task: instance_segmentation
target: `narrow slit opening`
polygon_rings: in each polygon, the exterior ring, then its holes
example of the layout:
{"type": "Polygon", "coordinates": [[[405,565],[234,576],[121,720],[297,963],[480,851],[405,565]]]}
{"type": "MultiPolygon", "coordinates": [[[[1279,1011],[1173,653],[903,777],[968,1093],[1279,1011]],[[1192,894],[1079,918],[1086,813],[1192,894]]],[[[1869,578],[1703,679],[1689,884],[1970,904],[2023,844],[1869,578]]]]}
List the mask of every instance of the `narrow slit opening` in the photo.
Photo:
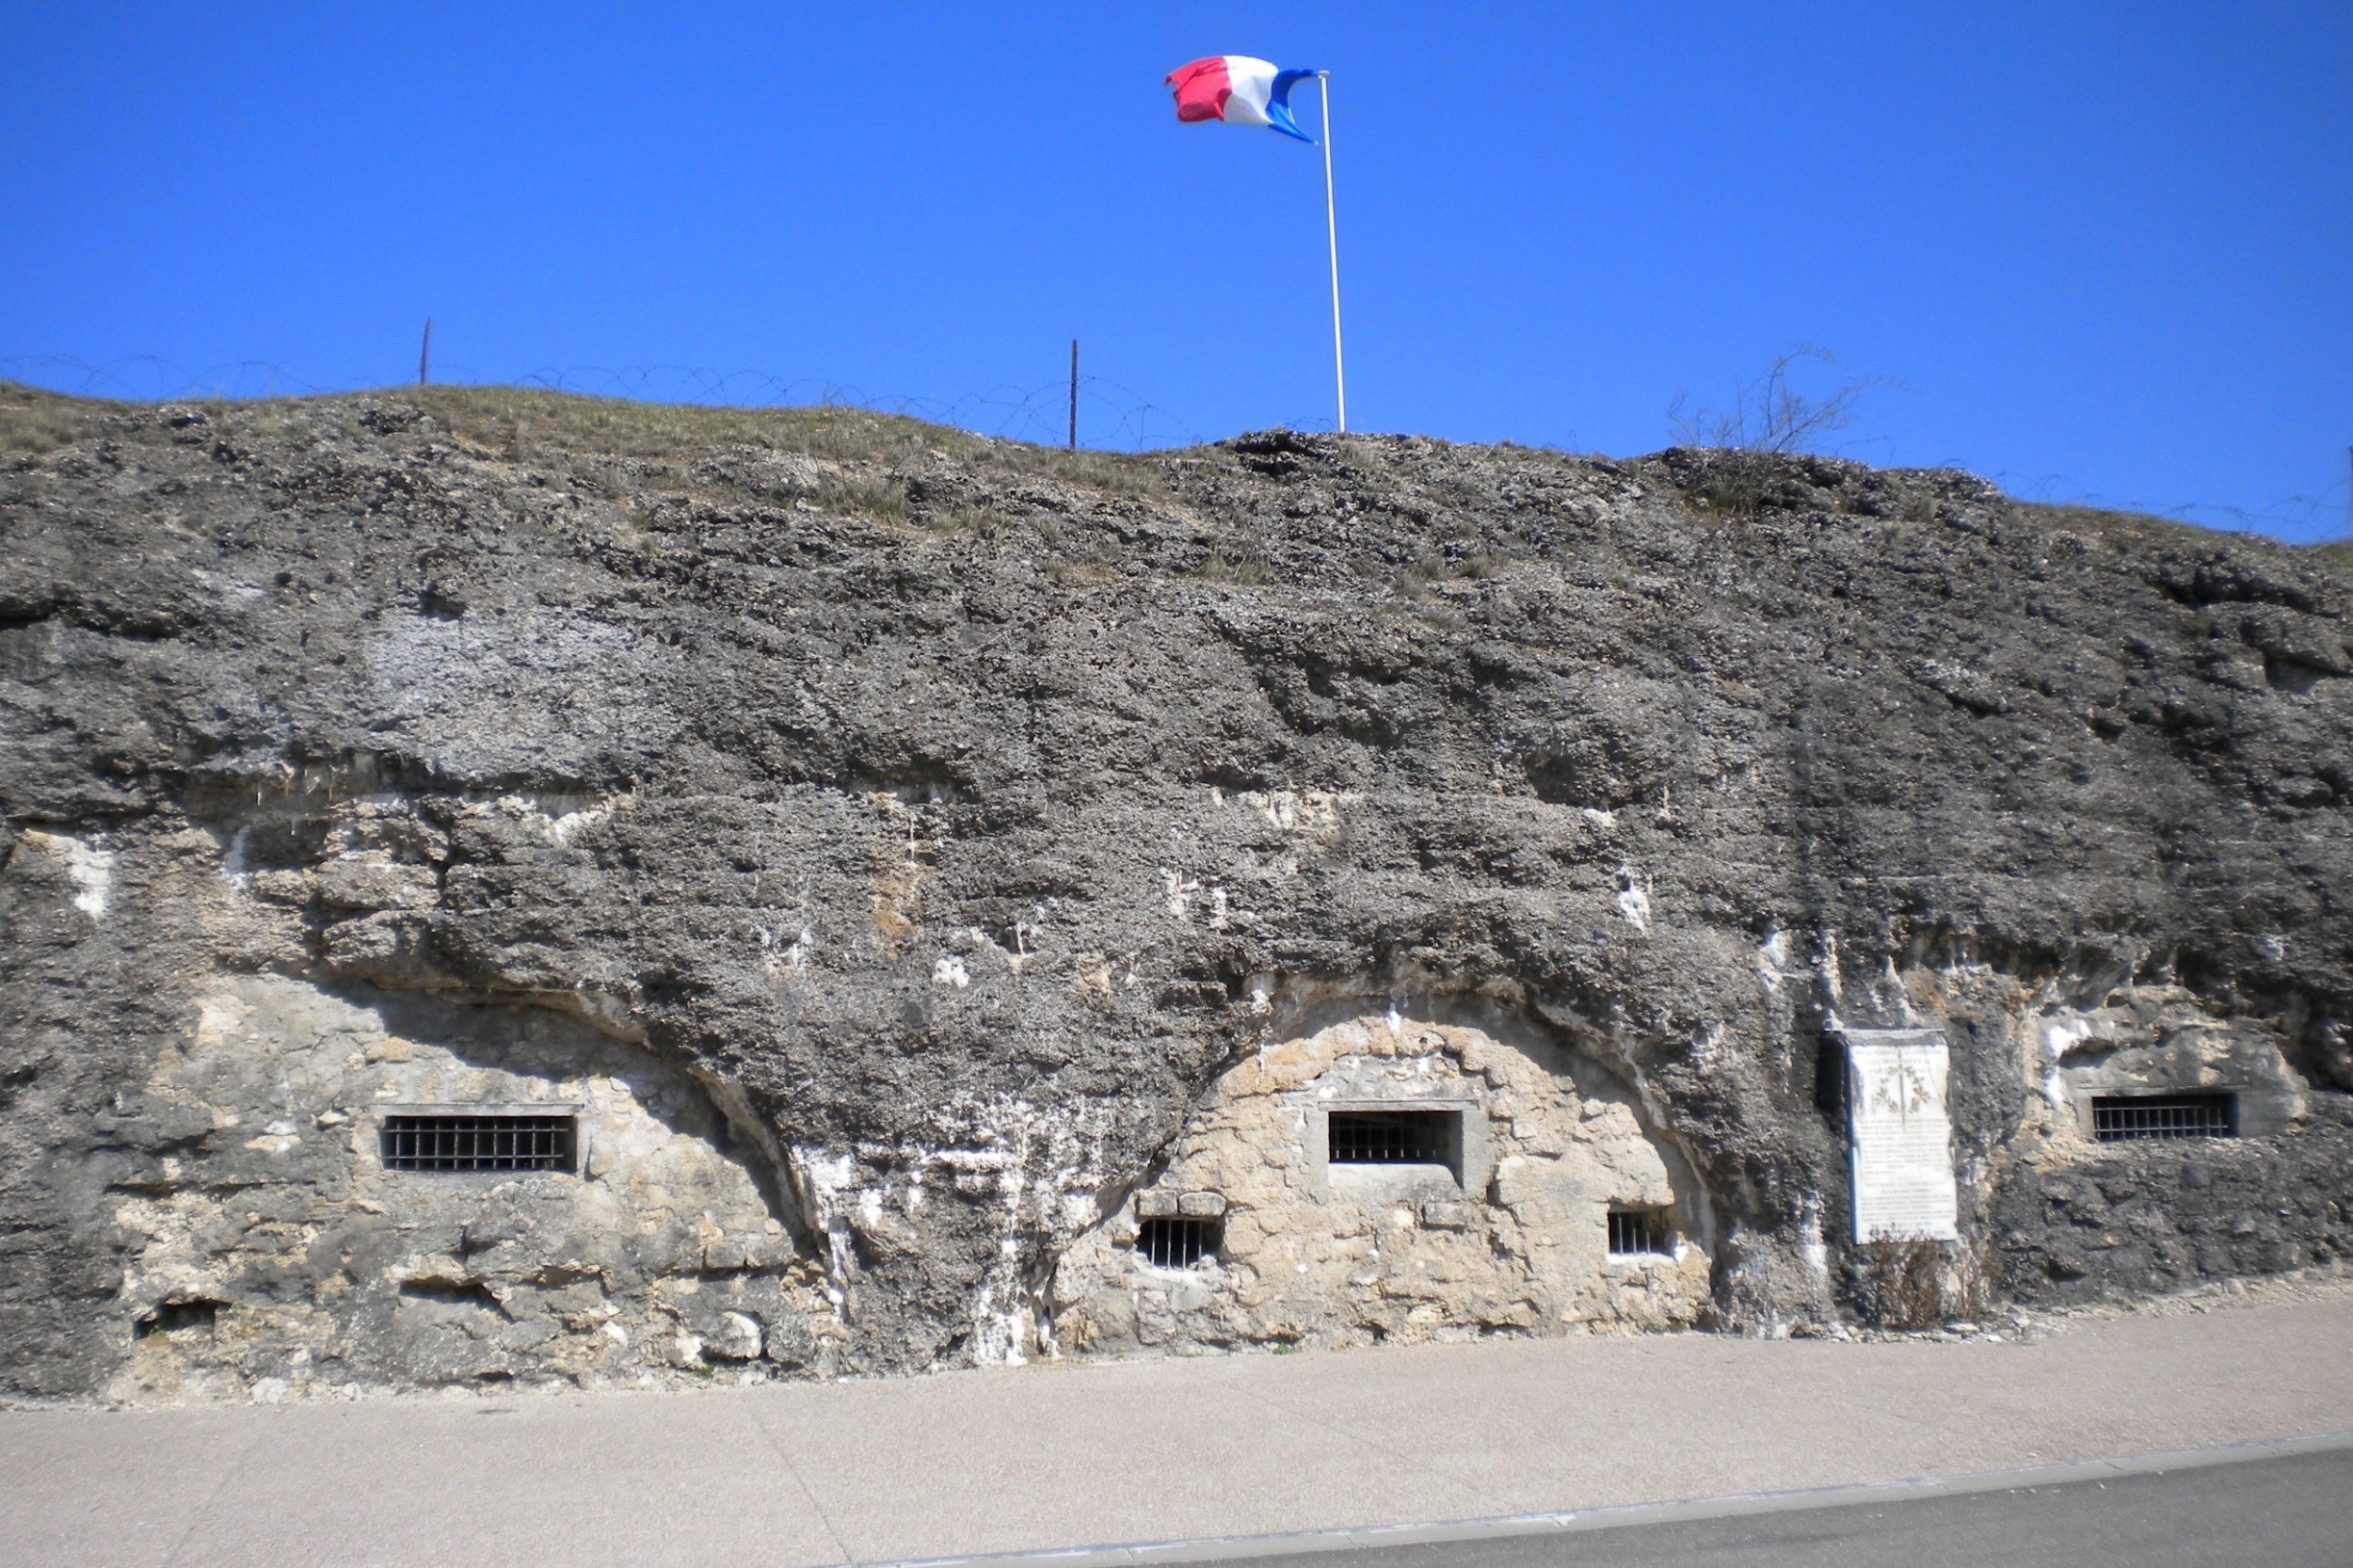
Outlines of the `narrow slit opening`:
{"type": "Polygon", "coordinates": [[[573,1171],[576,1142],[574,1117],[569,1114],[386,1114],[381,1125],[381,1156],[385,1170],[403,1172],[476,1172],[573,1171]]]}
{"type": "Polygon", "coordinates": [[[2094,1137],[2102,1143],[2168,1140],[2229,1138],[2237,1136],[2236,1096],[2227,1092],[2136,1096],[2097,1096],[2091,1101],[2094,1137]]]}
{"type": "Polygon", "coordinates": [[[1353,1164],[1388,1165],[1410,1164],[1445,1166],[1459,1181],[1462,1169],[1463,1117],[1457,1111],[1332,1111],[1327,1115],[1327,1161],[1333,1165],[1353,1164]]]}

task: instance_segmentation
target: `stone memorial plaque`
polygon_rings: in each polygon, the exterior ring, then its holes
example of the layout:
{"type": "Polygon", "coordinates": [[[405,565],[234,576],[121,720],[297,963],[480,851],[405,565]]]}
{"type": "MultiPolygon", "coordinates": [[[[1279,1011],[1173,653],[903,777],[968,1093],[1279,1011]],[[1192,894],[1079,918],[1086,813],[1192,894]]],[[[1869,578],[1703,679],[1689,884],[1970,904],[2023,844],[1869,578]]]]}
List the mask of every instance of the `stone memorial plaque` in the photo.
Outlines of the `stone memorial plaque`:
{"type": "Polygon", "coordinates": [[[1859,1243],[1881,1238],[1958,1240],[1956,1186],[1947,1100],[1949,1051],[1942,1033],[1934,1031],[1857,1031],[1841,1033],[1847,1053],[1848,1105],[1854,1240],[1859,1243]]]}

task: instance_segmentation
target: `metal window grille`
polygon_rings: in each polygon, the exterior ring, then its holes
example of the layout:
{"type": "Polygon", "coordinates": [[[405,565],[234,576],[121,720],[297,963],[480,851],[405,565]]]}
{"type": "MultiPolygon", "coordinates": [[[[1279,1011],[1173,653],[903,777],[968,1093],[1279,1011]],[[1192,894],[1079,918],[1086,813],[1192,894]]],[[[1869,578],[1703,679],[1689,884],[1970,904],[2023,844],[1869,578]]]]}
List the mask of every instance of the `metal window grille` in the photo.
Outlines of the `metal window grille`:
{"type": "Polygon", "coordinates": [[[1143,1220],[1135,1249],[1156,1267],[1175,1269],[1191,1267],[1213,1256],[1222,1240],[1222,1223],[1216,1220],[1186,1217],[1159,1217],[1143,1220]]]}
{"type": "Polygon", "coordinates": [[[1462,1117],[1455,1112],[1335,1112],[1328,1113],[1328,1160],[1333,1163],[1428,1163],[1452,1165],[1456,1160],[1462,1117]]]}
{"type": "Polygon", "coordinates": [[[1611,1209],[1608,1215],[1608,1252],[1612,1255],[1667,1254],[1673,1250],[1670,1216],[1665,1209],[1611,1209]]]}
{"type": "Polygon", "coordinates": [[[384,1167],[389,1171],[450,1172],[572,1171],[575,1147],[574,1118],[568,1114],[416,1114],[384,1116],[380,1144],[384,1167]]]}
{"type": "Polygon", "coordinates": [[[2182,1139],[2224,1138],[2236,1136],[2235,1096],[2225,1092],[2156,1096],[2095,1097],[2092,1101],[2093,1129],[2097,1142],[2182,1139]]]}

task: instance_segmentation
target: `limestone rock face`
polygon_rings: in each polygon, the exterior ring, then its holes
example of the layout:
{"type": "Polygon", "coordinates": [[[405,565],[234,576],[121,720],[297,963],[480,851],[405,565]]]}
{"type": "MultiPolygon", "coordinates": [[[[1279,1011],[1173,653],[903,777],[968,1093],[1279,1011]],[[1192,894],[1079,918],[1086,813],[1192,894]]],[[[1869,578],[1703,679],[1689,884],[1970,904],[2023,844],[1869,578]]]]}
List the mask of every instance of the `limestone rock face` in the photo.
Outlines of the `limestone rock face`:
{"type": "Polygon", "coordinates": [[[268,405],[134,408],[0,392],[0,1376],[25,1397],[195,1398],[557,1377],[584,1384],[912,1368],[1051,1353],[1684,1323],[1775,1333],[1853,1310],[1858,1277],[1826,1025],[1942,1028],[1949,1044],[1961,1223],[1973,1276],[2019,1300],[2067,1300],[2335,1261],[2353,1246],[2353,673],[2347,575],[2320,554],[2139,519],[2019,504],[1968,475],[1676,450],[1640,461],[1281,432],[1141,458],[1048,453],[849,410],[674,410],[461,389],[268,405]],[[562,1169],[426,1173],[386,1164],[389,1115],[541,1107],[578,1137],[562,1169]],[[1326,1104],[1378,1105],[1408,1080],[1446,1088],[1465,1143],[1423,1185],[1332,1168],[1326,1104]],[[2095,1105],[2154,1091],[2226,1097],[2234,1137],[2102,1142],[2095,1105]],[[1155,1219],[1216,1228],[1222,1253],[1163,1270],[1137,1248],[1155,1219]],[[1613,1263],[1609,1208],[1661,1210],[1675,1251],[1613,1263]]]}

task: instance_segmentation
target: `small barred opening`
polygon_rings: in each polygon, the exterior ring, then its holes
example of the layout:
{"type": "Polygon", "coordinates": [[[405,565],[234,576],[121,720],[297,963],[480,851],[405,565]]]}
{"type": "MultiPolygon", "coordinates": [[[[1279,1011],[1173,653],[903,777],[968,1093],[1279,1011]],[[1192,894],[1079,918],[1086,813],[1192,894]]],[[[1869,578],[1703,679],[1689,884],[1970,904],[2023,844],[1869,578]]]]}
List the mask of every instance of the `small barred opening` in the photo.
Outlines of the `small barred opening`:
{"type": "Polygon", "coordinates": [[[2153,1140],[2233,1138],[2237,1135],[2235,1096],[2226,1092],[2122,1096],[2097,1096],[2091,1101],[2095,1140],[2103,1143],[2153,1140]]]}
{"type": "Polygon", "coordinates": [[[1142,1221],[1135,1250],[1154,1266],[1172,1269],[1192,1267],[1213,1257],[1222,1240],[1222,1221],[1190,1217],[1156,1217],[1142,1221]]]}
{"type": "Polygon", "coordinates": [[[391,1172],[461,1172],[573,1171],[576,1120],[569,1114],[387,1114],[382,1122],[381,1149],[384,1167],[391,1172]]]}
{"type": "Polygon", "coordinates": [[[1462,1113],[1451,1111],[1335,1111],[1328,1113],[1327,1160],[1334,1164],[1439,1164],[1460,1173],[1462,1139],[1462,1113]]]}
{"type": "Polygon", "coordinates": [[[1608,1253],[1612,1256],[1669,1255],[1673,1249],[1671,1217],[1668,1210],[1657,1208],[1613,1208],[1608,1212],[1608,1253]]]}

